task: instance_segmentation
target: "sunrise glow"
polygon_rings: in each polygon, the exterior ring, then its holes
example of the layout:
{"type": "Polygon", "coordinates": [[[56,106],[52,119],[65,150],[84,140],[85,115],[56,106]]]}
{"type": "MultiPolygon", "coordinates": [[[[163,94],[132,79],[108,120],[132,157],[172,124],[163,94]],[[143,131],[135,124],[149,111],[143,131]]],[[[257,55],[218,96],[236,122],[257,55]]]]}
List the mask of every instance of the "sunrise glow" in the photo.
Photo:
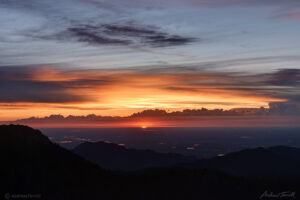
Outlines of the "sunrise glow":
{"type": "Polygon", "coordinates": [[[46,117],[51,115],[74,116],[100,115],[125,117],[144,110],[161,109],[168,112],[181,111],[188,109],[220,109],[224,110],[270,108],[271,103],[275,109],[289,109],[283,112],[295,113],[299,107],[299,46],[297,42],[299,30],[299,13],[295,12],[283,14],[274,8],[283,5],[276,0],[269,9],[264,3],[249,6],[238,1],[237,5],[246,7],[242,12],[235,12],[234,1],[197,1],[189,0],[183,4],[178,1],[163,1],[163,3],[141,1],[138,5],[130,6],[131,10],[125,15],[121,10],[128,10],[128,1],[105,2],[104,8],[98,1],[77,1],[61,0],[59,5],[47,0],[40,4],[30,3],[22,3],[18,6],[8,2],[0,6],[2,31],[0,31],[1,60],[0,67],[0,121],[13,121],[19,119],[34,117],[46,117]],[[157,11],[150,8],[161,7],[157,11]]]}
{"type": "MultiPolygon", "coordinates": [[[[232,90],[228,87],[238,87],[240,79],[234,80],[229,75],[209,74],[204,75],[180,74],[175,75],[169,74],[150,74],[146,75],[138,72],[130,71],[120,71],[119,73],[105,70],[95,70],[89,71],[85,70],[68,72],[48,67],[42,67],[32,70],[26,71],[27,76],[22,79],[22,73],[18,72],[15,75],[19,77],[19,81],[34,81],[38,84],[49,84],[59,85],[64,88],[62,91],[49,91],[46,98],[51,99],[46,101],[18,102],[14,103],[4,102],[0,103],[1,110],[5,111],[6,115],[0,116],[0,120],[7,120],[16,119],[16,117],[46,116],[51,114],[74,115],[87,115],[91,113],[102,115],[121,116],[125,116],[147,109],[166,109],[171,111],[200,108],[204,107],[210,109],[224,109],[241,108],[246,107],[251,108],[268,107],[269,102],[281,102],[288,101],[284,98],[272,97],[266,94],[260,94],[255,91],[241,89],[232,90]],[[229,86],[215,85],[211,84],[210,82],[222,82],[229,86]],[[57,102],[52,102],[51,97],[56,98],[57,102]],[[69,87],[70,84],[79,86],[77,87],[69,87]],[[86,83],[80,83],[82,79],[86,80],[86,83]],[[55,97],[51,95],[59,95],[61,96],[55,97]]],[[[268,90],[268,85],[262,87],[268,90]]],[[[250,81],[249,84],[255,84],[250,81]]]]}

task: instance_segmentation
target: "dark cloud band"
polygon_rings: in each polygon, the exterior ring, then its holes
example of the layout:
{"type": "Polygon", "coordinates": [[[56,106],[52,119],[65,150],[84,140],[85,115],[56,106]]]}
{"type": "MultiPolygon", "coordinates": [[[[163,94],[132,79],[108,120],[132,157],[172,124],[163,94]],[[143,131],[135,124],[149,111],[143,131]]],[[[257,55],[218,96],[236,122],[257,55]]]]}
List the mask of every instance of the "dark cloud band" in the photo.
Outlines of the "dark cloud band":
{"type": "Polygon", "coordinates": [[[171,34],[161,31],[156,27],[130,24],[126,25],[112,25],[108,24],[92,25],[87,24],[83,25],[74,25],[59,33],[53,35],[43,36],[37,36],[44,39],[57,39],[67,41],[74,41],[83,42],[92,45],[106,45],[139,46],[162,47],[168,47],[173,46],[186,45],[190,43],[198,41],[195,38],[187,37],[171,34]]]}
{"type": "Polygon", "coordinates": [[[300,105],[300,69],[283,69],[270,73],[252,75],[248,75],[236,73],[226,73],[202,71],[186,71],[183,66],[181,70],[173,71],[167,74],[171,70],[154,68],[151,72],[147,68],[146,73],[142,70],[115,70],[111,71],[103,70],[88,70],[72,71],[60,70],[56,68],[45,69],[37,67],[25,68],[27,67],[8,67],[6,68],[0,68],[0,102],[4,103],[23,102],[41,103],[88,102],[92,102],[99,101],[99,99],[95,100],[88,92],[84,94],[82,92],[86,91],[97,90],[97,93],[101,93],[101,91],[109,89],[109,87],[127,84],[128,81],[145,79],[142,83],[138,81],[133,87],[155,88],[167,92],[179,92],[198,93],[202,91],[210,92],[221,91],[225,94],[238,94],[244,96],[270,97],[281,99],[286,99],[289,104],[289,109],[293,105],[300,105]],[[165,79],[159,85],[153,84],[152,78],[165,79]],[[42,78],[49,73],[55,74],[48,79],[42,78]],[[185,71],[185,73],[180,72],[185,71]]]}

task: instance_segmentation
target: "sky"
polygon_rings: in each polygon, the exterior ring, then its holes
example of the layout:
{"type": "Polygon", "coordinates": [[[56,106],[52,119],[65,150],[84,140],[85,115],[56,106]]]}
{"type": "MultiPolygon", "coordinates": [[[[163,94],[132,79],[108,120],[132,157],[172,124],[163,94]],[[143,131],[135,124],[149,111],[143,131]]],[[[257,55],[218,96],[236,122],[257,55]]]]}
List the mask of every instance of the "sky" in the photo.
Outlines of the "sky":
{"type": "Polygon", "coordinates": [[[300,0],[151,0],[34,0],[0,0],[0,120],[11,120],[33,116],[43,117],[51,114],[74,115],[86,115],[92,113],[104,115],[123,116],[147,109],[163,109],[171,111],[202,108],[215,109],[250,108],[269,107],[270,103],[288,104],[290,108],[300,111],[300,0]]]}

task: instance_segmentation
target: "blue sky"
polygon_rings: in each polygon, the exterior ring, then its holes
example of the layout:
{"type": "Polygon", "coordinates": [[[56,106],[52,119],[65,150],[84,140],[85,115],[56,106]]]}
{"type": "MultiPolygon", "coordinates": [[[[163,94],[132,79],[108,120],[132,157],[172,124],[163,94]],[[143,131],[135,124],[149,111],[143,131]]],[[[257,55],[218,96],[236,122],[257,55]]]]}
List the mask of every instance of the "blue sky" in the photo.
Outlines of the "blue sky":
{"type": "MultiPolygon", "coordinates": [[[[65,0],[58,1],[48,0],[41,1],[31,0],[26,1],[14,0],[12,1],[1,1],[0,14],[0,21],[2,28],[0,32],[1,58],[0,66],[53,64],[57,66],[87,68],[114,68],[138,66],[192,64],[232,60],[266,58],[263,63],[249,61],[236,66],[228,66],[226,70],[248,71],[257,70],[264,71],[275,70],[279,68],[295,68],[299,63],[300,44],[299,40],[300,26],[300,21],[287,18],[288,13],[295,13],[295,7],[300,5],[295,1],[251,1],[196,1],[189,0],[185,1],[154,1],[150,4],[146,1],[99,1],[65,0]],[[88,25],[97,27],[104,24],[112,24],[118,26],[128,26],[143,29],[158,31],[165,34],[178,36],[184,38],[192,38],[192,41],[166,45],[159,47],[137,41],[141,38],[130,37],[134,44],[94,44],[82,41],[74,35],[62,36],[56,36],[70,28],[84,27],[88,25]]],[[[114,39],[125,38],[124,33],[118,33],[114,39]]]]}

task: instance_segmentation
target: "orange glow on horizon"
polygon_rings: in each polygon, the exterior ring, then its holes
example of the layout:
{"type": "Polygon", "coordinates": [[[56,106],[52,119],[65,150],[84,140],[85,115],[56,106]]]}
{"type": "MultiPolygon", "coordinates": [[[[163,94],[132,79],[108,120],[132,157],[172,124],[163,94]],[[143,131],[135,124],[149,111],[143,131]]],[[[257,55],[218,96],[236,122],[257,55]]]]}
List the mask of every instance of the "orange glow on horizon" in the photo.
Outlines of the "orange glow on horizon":
{"type": "Polygon", "coordinates": [[[267,116],[253,116],[221,117],[207,117],[203,116],[195,119],[188,119],[160,120],[154,119],[150,122],[151,121],[143,122],[133,122],[132,120],[128,121],[120,122],[114,122],[92,123],[30,123],[21,124],[26,125],[36,128],[124,128],[128,127],[133,128],[138,128],[146,130],[153,128],[168,127],[253,127],[251,126],[260,127],[300,127],[300,119],[291,117],[267,116]]]}
{"type": "Polygon", "coordinates": [[[133,113],[148,109],[163,109],[169,111],[181,111],[185,109],[199,109],[203,107],[210,109],[221,109],[228,110],[234,108],[256,108],[263,107],[268,108],[268,102],[281,102],[286,100],[284,99],[274,98],[267,95],[258,94],[250,90],[232,90],[220,87],[218,85],[214,86],[214,82],[223,81],[230,87],[231,81],[228,77],[222,77],[216,75],[186,74],[148,74],[127,70],[112,71],[96,70],[82,70],[67,72],[60,71],[57,69],[49,67],[41,67],[30,75],[30,80],[41,82],[54,82],[58,84],[67,84],[63,92],[66,94],[76,95],[84,98],[77,101],[70,98],[68,102],[28,102],[0,103],[0,121],[13,120],[31,117],[33,116],[40,117],[48,116],[52,114],[71,115],[87,115],[92,113],[97,115],[108,116],[128,116],[133,113]],[[78,81],[80,85],[76,86],[72,85],[73,81],[78,81]]]}
{"type": "Polygon", "coordinates": [[[128,126],[135,127],[139,127],[143,129],[146,129],[150,127],[160,126],[159,123],[155,122],[157,121],[152,120],[150,121],[145,121],[133,122],[129,121],[127,124],[128,126]]]}

